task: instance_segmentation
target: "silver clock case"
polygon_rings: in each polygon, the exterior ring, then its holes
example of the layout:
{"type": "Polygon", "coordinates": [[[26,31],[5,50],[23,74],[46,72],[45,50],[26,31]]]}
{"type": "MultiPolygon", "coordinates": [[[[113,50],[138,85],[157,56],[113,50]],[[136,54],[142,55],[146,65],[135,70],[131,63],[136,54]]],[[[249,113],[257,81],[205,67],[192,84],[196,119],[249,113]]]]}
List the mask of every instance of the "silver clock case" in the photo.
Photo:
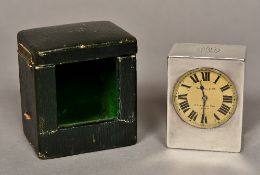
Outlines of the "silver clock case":
{"type": "Polygon", "coordinates": [[[167,101],[167,146],[170,148],[190,149],[201,150],[220,151],[231,152],[241,152],[242,128],[243,107],[244,89],[244,77],[245,69],[246,47],[237,45],[200,44],[184,43],[179,44],[175,44],[171,50],[168,57],[168,78],[167,101]],[[224,124],[218,127],[210,129],[201,129],[190,125],[181,120],[174,108],[173,103],[173,88],[179,77],[188,71],[196,68],[200,68],[202,67],[207,67],[217,69],[229,76],[229,77],[233,82],[235,84],[238,96],[238,101],[236,110],[233,116],[224,124]]]}

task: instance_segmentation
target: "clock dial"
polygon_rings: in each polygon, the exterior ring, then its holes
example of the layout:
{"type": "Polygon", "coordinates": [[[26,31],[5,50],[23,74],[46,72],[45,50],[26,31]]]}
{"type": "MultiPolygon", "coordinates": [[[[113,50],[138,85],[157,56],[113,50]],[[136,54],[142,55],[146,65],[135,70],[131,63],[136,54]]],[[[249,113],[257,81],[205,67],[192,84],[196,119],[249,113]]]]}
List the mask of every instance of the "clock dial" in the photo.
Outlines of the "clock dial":
{"type": "Polygon", "coordinates": [[[217,127],[223,124],[229,120],[235,112],[237,104],[237,94],[236,89],[233,83],[229,77],[222,72],[218,70],[211,68],[197,68],[189,71],[180,77],[175,85],[173,93],[173,104],[176,111],[181,119],[187,123],[193,126],[200,128],[212,128],[217,127]]]}

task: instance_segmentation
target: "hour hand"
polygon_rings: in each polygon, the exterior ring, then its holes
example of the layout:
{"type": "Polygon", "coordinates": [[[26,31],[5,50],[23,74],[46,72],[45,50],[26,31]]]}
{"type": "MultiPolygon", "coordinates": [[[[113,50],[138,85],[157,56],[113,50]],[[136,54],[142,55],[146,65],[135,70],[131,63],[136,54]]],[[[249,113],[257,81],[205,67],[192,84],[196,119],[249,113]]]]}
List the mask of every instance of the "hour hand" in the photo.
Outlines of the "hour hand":
{"type": "Polygon", "coordinates": [[[204,89],[205,89],[200,80],[200,88],[202,92],[203,98],[202,96],[203,101],[205,97],[204,89]]]}
{"type": "Polygon", "coordinates": [[[205,88],[204,87],[201,82],[200,80],[200,88],[203,92],[205,88]]]}
{"type": "Polygon", "coordinates": [[[202,92],[203,108],[203,114],[204,116],[205,107],[207,99],[207,95],[206,97],[204,90],[205,89],[200,80],[200,88],[202,92]]]}

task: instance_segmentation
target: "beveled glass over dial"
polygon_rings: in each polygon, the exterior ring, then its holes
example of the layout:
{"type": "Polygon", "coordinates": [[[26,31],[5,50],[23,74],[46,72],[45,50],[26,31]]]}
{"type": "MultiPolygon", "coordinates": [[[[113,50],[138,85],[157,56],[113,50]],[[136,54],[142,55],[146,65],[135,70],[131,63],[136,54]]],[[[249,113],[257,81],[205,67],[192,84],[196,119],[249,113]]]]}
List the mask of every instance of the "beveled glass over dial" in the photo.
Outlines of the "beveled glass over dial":
{"type": "Polygon", "coordinates": [[[174,87],[173,94],[173,104],[176,111],[180,118],[185,122],[193,126],[200,128],[212,128],[217,127],[227,122],[233,115],[236,109],[237,103],[237,92],[235,86],[229,77],[222,72],[218,70],[211,68],[198,68],[187,72],[180,77],[176,83],[174,87]]]}

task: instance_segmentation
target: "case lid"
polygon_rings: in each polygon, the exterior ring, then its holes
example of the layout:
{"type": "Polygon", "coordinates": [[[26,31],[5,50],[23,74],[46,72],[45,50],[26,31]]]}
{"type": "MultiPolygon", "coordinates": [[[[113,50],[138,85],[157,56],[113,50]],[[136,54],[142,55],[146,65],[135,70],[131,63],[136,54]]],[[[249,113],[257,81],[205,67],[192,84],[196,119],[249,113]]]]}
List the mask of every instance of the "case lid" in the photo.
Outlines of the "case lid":
{"type": "Polygon", "coordinates": [[[234,60],[245,61],[246,55],[246,47],[241,45],[230,45],[210,44],[205,44],[185,43],[178,43],[173,46],[173,47],[170,52],[168,57],[171,58],[182,58],[180,57],[187,58],[208,59],[215,59],[234,60]]]}
{"type": "Polygon", "coordinates": [[[82,61],[86,60],[119,56],[123,55],[136,54],[137,50],[137,42],[135,37],[111,22],[107,21],[97,21],[95,22],[91,22],[79,23],[63,25],[38,28],[20,31],[17,36],[18,44],[18,51],[20,55],[27,56],[31,54],[31,60],[28,61],[35,65],[58,64],[64,63],[82,61]]]}

